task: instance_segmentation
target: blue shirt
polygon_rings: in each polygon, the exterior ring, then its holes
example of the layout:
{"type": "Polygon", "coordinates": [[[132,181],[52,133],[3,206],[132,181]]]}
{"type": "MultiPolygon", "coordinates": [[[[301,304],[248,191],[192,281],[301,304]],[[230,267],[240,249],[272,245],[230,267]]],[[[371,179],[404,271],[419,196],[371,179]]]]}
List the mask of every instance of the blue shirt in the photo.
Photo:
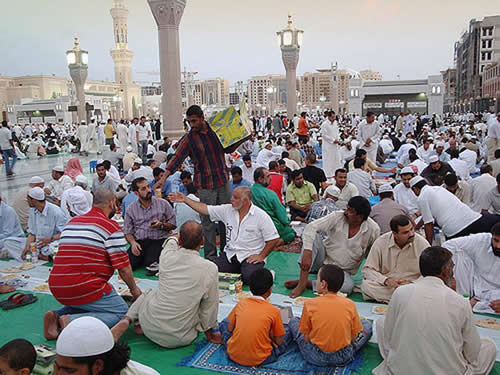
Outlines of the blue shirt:
{"type": "Polygon", "coordinates": [[[123,218],[125,217],[126,209],[130,204],[138,200],[138,196],[133,192],[131,192],[125,196],[122,200],[122,204],[121,208],[122,212],[122,216],[123,218]]]}
{"type": "Polygon", "coordinates": [[[233,180],[231,180],[232,189],[233,193],[235,189],[239,187],[250,187],[252,184],[245,179],[242,179],[239,184],[235,184],[233,180]]]}
{"type": "Polygon", "coordinates": [[[3,202],[0,202],[0,242],[8,238],[17,237],[24,238],[25,236],[20,224],[19,219],[14,209],[3,202]]]}
{"type": "Polygon", "coordinates": [[[314,151],[316,155],[322,156],[322,146],[319,142],[314,144],[314,151]]]}
{"type": "MultiPolygon", "coordinates": [[[[162,194],[162,196],[167,196],[171,191],[172,193],[171,181],[168,180],[168,177],[163,187],[162,194]]],[[[156,182],[154,179],[153,181],[151,181],[149,185],[150,185],[151,190],[153,190],[153,186],[157,183],[156,182]]],[[[152,191],[152,192],[154,196],[154,191],[152,191]]]]}
{"type": "Polygon", "coordinates": [[[39,211],[35,208],[30,208],[30,211],[28,221],[28,226],[27,233],[34,235],[36,240],[43,238],[49,238],[57,234],[61,233],[67,222],[67,218],[64,212],[57,206],[46,201],[45,206],[42,212],[39,211]]]}

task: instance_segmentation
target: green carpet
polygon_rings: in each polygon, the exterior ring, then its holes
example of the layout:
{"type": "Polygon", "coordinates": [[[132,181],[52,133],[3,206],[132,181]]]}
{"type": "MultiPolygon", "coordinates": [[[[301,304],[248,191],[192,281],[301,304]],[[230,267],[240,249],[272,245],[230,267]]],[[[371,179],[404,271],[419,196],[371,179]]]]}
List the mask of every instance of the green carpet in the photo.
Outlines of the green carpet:
{"type": "MultiPolygon", "coordinates": [[[[13,310],[0,312],[0,329],[1,335],[0,346],[9,341],[16,338],[24,338],[35,344],[45,343],[55,346],[55,341],[47,342],[43,336],[43,316],[46,311],[60,306],[51,295],[43,294],[35,294],[40,298],[36,303],[13,310]]],[[[135,335],[131,329],[123,336],[123,340],[129,344],[132,350],[132,359],[154,368],[163,375],[175,373],[179,375],[188,374],[211,374],[215,372],[183,367],[176,367],[176,363],[185,357],[194,353],[194,344],[186,347],[173,350],[162,348],[142,336],[135,335]]],[[[276,271],[276,280],[273,291],[274,293],[287,294],[287,290],[283,285],[283,281],[297,278],[298,272],[297,259],[299,254],[283,253],[274,253],[269,256],[267,267],[276,271]]],[[[359,374],[366,375],[371,374],[371,370],[382,361],[377,345],[369,344],[363,351],[365,365],[359,370],[359,374]]],[[[500,363],[497,362],[491,374],[500,375],[500,363]]],[[[135,277],[146,278],[144,271],[135,271],[135,277]]],[[[356,301],[362,301],[361,294],[353,294],[352,299],[356,301]]],[[[312,292],[308,291],[304,295],[313,297],[312,292]]],[[[198,341],[204,336],[200,334],[198,341]]],[[[2,295],[3,299],[7,297],[2,295]]]]}

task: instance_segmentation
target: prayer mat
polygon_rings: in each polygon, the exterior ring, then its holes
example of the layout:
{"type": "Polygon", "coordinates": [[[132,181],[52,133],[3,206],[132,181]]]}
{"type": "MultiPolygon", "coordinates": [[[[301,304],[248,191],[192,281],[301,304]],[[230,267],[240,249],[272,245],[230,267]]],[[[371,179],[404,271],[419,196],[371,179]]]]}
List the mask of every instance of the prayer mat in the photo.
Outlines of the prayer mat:
{"type": "Polygon", "coordinates": [[[302,247],[303,243],[301,238],[300,237],[296,237],[293,241],[288,244],[286,244],[274,250],[274,251],[278,251],[288,253],[296,253],[300,254],[301,252],[302,247]]]}
{"type": "Polygon", "coordinates": [[[222,345],[213,344],[203,340],[196,347],[195,353],[179,362],[177,366],[189,367],[213,371],[221,373],[230,374],[274,375],[278,374],[283,375],[319,374],[332,375],[348,375],[355,372],[363,366],[362,352],[358,352],[353,362],[344,367],[321,368],[308,364],[303,358],[296,344],[291,345],[284,354],[279,357],[278,361],[265,365],[253,367],[242,366],[230,360],[227,355],[222,345]]]}

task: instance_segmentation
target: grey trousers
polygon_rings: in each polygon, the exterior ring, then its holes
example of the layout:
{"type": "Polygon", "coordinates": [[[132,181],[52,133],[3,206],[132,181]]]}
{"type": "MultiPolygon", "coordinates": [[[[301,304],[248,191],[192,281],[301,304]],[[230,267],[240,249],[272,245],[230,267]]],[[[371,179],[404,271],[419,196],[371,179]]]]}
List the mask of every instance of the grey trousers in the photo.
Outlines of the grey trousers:
{"type": "MultiPolygon", "coordinates": [[[[214,205],[227,204],[231,202],[232,190],[229,180],[225,185],[214,189],[202,189],[198,190],[200,201],[208,205],[214,205]]],[[[204,250],[205,258],[214,262],[217,256],[216,239],[216,223],[211,221],[209,216],[201,216],[204,241],[204,250]]],[[[223,223],[219,223],[221,252],[223,251],[226,241],[225,227],[223,223]]]]}
{"type": "Polygon", "coordinates": [[[146,140],[142,140],[138,142],[140,147],[139,149],[140,153],[140,156],[145,164],[146,160],[147,162],[147,156],[148,141],[146,140]]]}
{"type": "MultiPolygon", "coordinates": [[[[309,273],[317,273],[323,264],[326,256],[326,249],[322,238],[320,234],[316,234],[315,240],[314,240],[312,248],[312,264],[309,273]]],[[[345,293],[349,295],[352,293],[354,286],[354,282],[351,275],[348,272],[344,271],[344,282],[339,292],[345,293]]],[[[299,265],[301,263],[304,252],[304,248],[302,248],[301,254],[298,260],[299,265]]],[[[316,290],[316,284],[313,280],[312,286],[314,293],[316,290]]]]}

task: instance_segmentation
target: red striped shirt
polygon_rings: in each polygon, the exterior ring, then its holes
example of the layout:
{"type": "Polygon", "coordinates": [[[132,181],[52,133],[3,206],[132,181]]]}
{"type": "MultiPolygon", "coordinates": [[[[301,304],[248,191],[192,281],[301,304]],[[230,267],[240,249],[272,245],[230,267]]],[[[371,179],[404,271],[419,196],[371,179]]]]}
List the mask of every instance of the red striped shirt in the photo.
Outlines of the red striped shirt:
{"type": "Polygon", "coordinates": [[[56,300],[64,305],[80,305],[93,302],[101,298],[104,293],[108,293],[113,289],[108,282],[116,269],[120,269],[130,264],[126,248],[127,243],[120,227],[115,221],[109,219],[100,208],[93,207],[87,214],[73,218],[65,227],[61,234],[58,253],[54,260],[54,265],[49,277],[49,287],[56,300]]]}

